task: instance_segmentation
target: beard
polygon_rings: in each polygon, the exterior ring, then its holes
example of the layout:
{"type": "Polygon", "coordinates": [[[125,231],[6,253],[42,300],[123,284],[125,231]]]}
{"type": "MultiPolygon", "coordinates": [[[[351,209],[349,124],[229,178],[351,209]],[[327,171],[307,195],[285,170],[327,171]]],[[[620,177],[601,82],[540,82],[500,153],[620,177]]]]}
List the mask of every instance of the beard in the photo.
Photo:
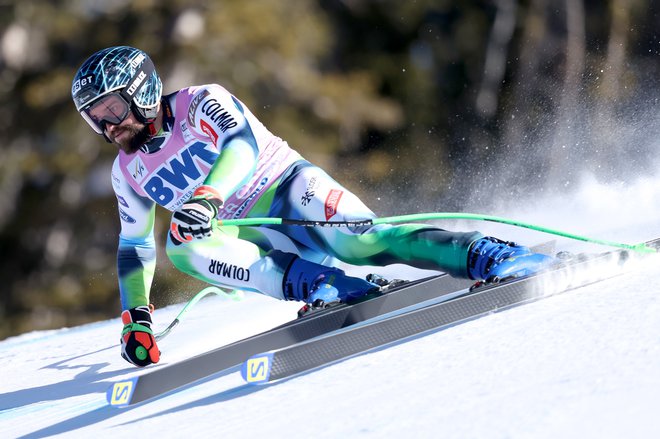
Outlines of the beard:
{"type": "Polygon", "coordinates": [[[122,127],[120,131],[116,132],[113,141],[124,152],[129,155],[136,153],[151,137],[148,127],[144,124],[140,123],[134,123],[122,127]],[[116,140],[117,135],[124,132],[128,132],[128,136],[126,136],[120,141],[116,140]]]}

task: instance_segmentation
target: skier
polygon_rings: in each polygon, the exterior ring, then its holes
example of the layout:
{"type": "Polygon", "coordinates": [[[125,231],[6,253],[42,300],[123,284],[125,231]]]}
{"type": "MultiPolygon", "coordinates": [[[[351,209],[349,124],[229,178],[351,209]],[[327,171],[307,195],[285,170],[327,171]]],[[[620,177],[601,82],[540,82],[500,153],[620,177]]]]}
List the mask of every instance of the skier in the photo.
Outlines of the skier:
{"type": "Polygon", "coordinates": [[[239,99],[218,84],[191,86],[162,97],[162,83],[149,56],[139,49],[124,46],[102,49],[83,62],[72,83],[72,97],[77,110],[97,134],[119,147],[112,171],[112,183],[116,196],[121,227],[118,252],[118,276],[124,326],[121,338],[121,355],[132,364],[142,367],[159,361],[160,353],[153,335],[149,295],[155,267],[154,217],[156,203],[173,212],[166,245],[167,254],[177,269],[213,285],[259,292],[279,299],[303,301],[316,307],[354,300],[379,288],[374,283],[348,275],[332,265],[337,261],[358,265],[385,265],[395,263],[444,271],[454,276],[482,280],[530,275],[554,263],[551,257],[531,252],[528,248],[473,232],[457,233],[422,224],[364,226],[351,228],[278,226],[242,227],[218,225],[218,219],[253,217],[279,217],[299,219],[339,221],[374,218],[374,213],[357,197],[270,132],[239,99]]]}

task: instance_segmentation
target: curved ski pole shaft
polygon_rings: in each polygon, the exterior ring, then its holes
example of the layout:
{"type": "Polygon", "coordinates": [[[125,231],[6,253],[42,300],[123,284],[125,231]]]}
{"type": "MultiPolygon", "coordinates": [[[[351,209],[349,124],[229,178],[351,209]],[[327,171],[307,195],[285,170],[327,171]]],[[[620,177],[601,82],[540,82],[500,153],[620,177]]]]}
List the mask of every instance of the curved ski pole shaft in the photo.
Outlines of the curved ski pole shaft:
{"type": "Polygon", "coordinates": [[[328,221],[300,220],[280,218],[251,218],[220,220],[217,222],[221,225],[250,226],[269,225],[293,225],[311,227],[353,227],[369,225],[388,224],[415,221],[423,221],[447,219],[454,219],[485,221],[500,223],[533,230],[545,233],[590,243],[629,250],[641,253],[657,253],[656,249],[648,246],[644,243],[634,244],[628,244],[587,237],[567,232],[510,219],[486,215],[466,213],[421,213],[415,214],[369,219],[345,221],[328,221]]]}
{"type": "Polygon", "coordinates": [[[183,308],[176,317],[166,328],[155,335],[156,341],[159,341],[166,337],[179,323],[188,312],[198,301],[207,296],[211,294],[219,295],[224,293],[224,291],[218,287],[211,286],[202,290],[193,297],[183,308]]]}

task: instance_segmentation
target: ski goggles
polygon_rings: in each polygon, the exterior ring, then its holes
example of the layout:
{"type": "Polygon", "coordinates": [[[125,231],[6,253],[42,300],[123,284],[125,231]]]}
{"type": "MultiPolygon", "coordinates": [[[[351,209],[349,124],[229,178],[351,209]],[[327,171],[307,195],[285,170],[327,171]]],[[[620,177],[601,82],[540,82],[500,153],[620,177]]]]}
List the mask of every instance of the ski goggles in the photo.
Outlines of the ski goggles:
{"type": "Polygon", "coordinates": [[[80,111],[81,115],[97,134],[103,134],[107,123],[114,125],[118,125],[127,118],[130,112],[130,104],[122,97],[120,93],[115,92],[109,94],[94,102],[80,111]]]}

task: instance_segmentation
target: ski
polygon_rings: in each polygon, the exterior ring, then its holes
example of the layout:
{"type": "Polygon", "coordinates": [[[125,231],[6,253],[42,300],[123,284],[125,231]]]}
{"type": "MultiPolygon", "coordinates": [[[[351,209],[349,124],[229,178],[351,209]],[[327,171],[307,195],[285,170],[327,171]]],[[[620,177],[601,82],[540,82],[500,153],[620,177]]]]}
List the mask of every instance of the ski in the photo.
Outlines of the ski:
{"type": "MultiPolygon", "coordinates": [[[[284,379],[411,337],[429,333],[492,313],[535,301],[546,297],[610,278],[621,273],[629,256],[626,251],[618,251],[583,260],[572,261],[554,270],[523,278],[515,279],[498,284],[486,284],[473,289],[469,294],[401,314],[365,325],[335,332],[318,338],[279,349],[254,355],[242,364],[241,373],[244,380],[252,384],[264,384],[284,379]],[[603,263],[614,258],[615,269],[595,279],[581,276],[590,267],[603,263]]],[[[647,244],[658,247],[660,239],[647,244]]]]}
{"type": "Polygon", "coordinates": [[[136,404],[172,391],[233,367],[240,366],[245,359],[257,353],[273,350],[299,343],[324,334],[410,307],[429,300],[455,297],[461,291],[465,291],[474,282],[464,279],[457,279],[444,274],[406,283],[388,290],[384,293],[353,304],[342,304],[312,313],[270,330],[173,364],[161,367],[129,379],[116,382],[111,385],[106,394],[107,400],[111,406],[122,407],[136,404]]]}

